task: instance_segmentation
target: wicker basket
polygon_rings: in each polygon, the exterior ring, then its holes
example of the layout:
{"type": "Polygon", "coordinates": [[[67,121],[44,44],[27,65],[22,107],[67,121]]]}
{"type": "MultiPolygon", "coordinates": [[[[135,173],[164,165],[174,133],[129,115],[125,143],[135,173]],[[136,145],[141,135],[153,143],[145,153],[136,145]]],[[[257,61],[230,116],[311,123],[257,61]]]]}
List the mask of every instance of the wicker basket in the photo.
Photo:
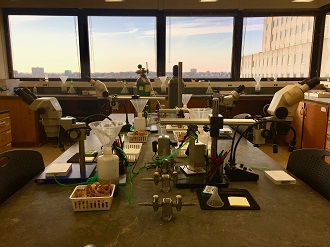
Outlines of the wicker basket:
{"type": "Polygon", "coordinates": [[[93,211],[106,210],[110,210],[113,198],[113,194],[115,189],[115,185],[111,183],[112,189],[112,191],[110,196],[100,197],[81,197],[77,198],[76,195],[76,191],[79,189],[83,189],[88,186],[82,185],[76,186],[74,190],[70,196],[70,199],[72,203],[73,209],[75,211],[93,211]]]}

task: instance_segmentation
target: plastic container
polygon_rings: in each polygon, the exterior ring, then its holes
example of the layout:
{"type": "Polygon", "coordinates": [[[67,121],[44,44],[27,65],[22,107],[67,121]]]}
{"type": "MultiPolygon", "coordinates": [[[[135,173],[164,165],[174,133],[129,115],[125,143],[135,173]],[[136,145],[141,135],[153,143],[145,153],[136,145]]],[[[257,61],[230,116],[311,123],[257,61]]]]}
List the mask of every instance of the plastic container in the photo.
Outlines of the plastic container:
{"type": "Polygon", "coordinates": [[[141,148],[143,144],[141,143],[126,143],[125,141],[124,148],[125,149],[123,149],[127,156],[129,162],[133,162],[137,161],[139,156],[141,152],[141,148]]]}
{"type": "Polygon", "coordinates": [[[136,135],[135,133],[131,132],[127,134],[127,135],[129,142],[138,142],[143,143],[147,142],[147,138],[149,134],[143,135],[136,135]]]}
{"type": "Polygon", "coordinates": [[[212,114],[212,108],[190,108],[189,110],[190,118],[197,119],[204,119],[209,117],[209,114],[212,114]]]}
{"type": "Polygon", "coordinates": [[[98,179],[101,183],[105,181],[111,181],[111,183],[118,185],[119,183],[119,157],[116,155],[112,154],[112,152],[111,148],[107,147],[103,150],[103,155],[100,155],[97,159],[97,169],[98,179]]]}
{"type": "Polygon", "coordinates": [[[112,191],[110,196],[100,197],[76,197],[76,190],[81,189],[83,189],[88,186],[82,185],[76,186],[70,197],[69,197],[72,203],[73,209],[75,211],[91,211],[106,210],[110,210],[112,204],[113,196],[115,189],[116,185],[115,184],[111,184],[112,188],[112,191]]]}
{"type": "Polygon", "coordinates": [[[38,93],[37,86],[37,84],[35,84],[33,88],[33,93],[36,94],[38,93]]]}

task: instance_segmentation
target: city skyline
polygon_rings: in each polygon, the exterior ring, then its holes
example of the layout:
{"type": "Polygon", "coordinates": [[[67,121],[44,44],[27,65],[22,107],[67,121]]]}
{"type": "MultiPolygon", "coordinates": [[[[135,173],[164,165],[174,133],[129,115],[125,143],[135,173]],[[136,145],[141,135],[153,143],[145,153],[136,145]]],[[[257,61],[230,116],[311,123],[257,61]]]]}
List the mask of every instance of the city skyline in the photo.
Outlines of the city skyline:
{"type": "MultiPolygon", "coordinates": [[[[20,73],[29,73],[32,67],[43,67],[48,74],[57,73],[70,69],[73,73],[80,72],[79,44],[77,38],[77,29],[76,18],[71,16],[10,16],[10,30],[13,55],[13,69],[20,73]]],[[[91,73],[98,73],[121,72],[134,71],[139,63],[145,67],[146,62],[150,71],[156,71],[155,42],[155,17],[149,17],[89,17],[91,54],[91,73]],[[115,24],[121,18],[121,25],[115,24]]],[[[197,68],[200,73],[209,71],[217,73],[230,72],[231,68],[231,60],[233,21],[233,17],[172,17],[167,19],[167,38],[166,65],[166,73],[171,73],[173,65],[183,61],[183,71],[188,72],[193,68],[197,68]]],[[[247,36],[251,32],[255,33],[262,29],[260,21],[249,26],[249,30],[245,30],[247,36]]]]}

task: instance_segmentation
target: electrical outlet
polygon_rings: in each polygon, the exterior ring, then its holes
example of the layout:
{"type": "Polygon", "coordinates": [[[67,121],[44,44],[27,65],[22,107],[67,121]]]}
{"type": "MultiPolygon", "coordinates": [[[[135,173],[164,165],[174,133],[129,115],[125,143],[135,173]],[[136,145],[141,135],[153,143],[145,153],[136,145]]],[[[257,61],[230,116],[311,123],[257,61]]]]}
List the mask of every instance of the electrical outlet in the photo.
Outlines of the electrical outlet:
{"type": "Polygon", "coordinates": [[[272,86],[277,87],[278,87],[278,84],[276,83],[272,86]]]}
{"type": "Polygon", "coordinates": [[[42,82],[42,87],[49,87],[49,82],[42,82]]]}

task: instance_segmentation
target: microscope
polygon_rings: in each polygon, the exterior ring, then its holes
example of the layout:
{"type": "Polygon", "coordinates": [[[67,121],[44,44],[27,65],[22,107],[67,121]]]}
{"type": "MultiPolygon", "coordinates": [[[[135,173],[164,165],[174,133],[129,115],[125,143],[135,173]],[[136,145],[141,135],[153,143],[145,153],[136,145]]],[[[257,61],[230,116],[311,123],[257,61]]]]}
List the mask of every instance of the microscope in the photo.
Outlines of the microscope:
{"type": "Polygon", "coordinates": [[[266,137],[262,134],[269,132],[270,125],[274,123],[278,123],[286,125],[294,132],[294,138],[290,141],[288,150],[291,152],[294,150],[296,142],[296,136],[295,131],[290,124],[284,121],[290,121],[295,112],[300,101],[304,99],[304,93],[318,85],[320,81],[319,77],[306,80],[303,84],[298,84],[288,85],[276,92],[267,110],[269,115],[261,119],[258,119],[245,130],[238,139],[235,145],[232,145],[230,158],[225,167],[226,174],[230,181],[257,181],[259,178],[258,174],[254,173],[251,169],[242,164],[236,164],[236,151],[238,144],[245,132],[253,130],[253,140],[261,140],[266,137]]]}
{"type": "Polygon", "coordinates": [[[85,159],[85,150],[84,141],[89,133],[89,130],[86,126],[86,122],[79,122],[73,117],[62,117],[62,109],[58,101],[55,97],[43,97],[39,98],[27,88],[23,87],[18,88],[14,91],[24,102],[28,104],[30,109],[40,114],[41,120],[42,125],[44,126],[45,132],[48,138],[57,138],[59,144],[61,149],[64,150],[64,148],[61,143],[60,138],[62,133],[71,141],[79,141],[79,167],[80,173],[75,174],[78,177],[74,177],[74,182],[86,181],[94,171],[95,167],[94,165],[89,166],[86,170],[85,159]]]}

